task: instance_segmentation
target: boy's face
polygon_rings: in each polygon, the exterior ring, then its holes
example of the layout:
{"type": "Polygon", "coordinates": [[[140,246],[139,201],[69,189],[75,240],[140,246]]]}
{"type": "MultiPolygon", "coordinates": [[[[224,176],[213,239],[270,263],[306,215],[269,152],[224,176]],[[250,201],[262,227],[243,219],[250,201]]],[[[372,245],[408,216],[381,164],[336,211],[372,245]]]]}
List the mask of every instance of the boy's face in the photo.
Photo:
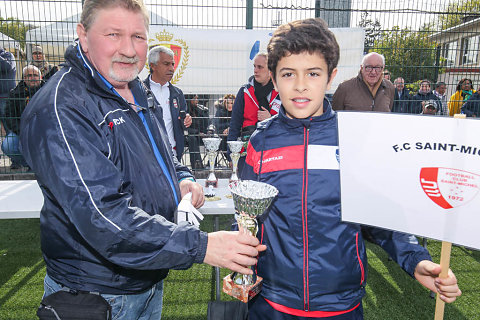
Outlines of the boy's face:
{"type": "Polygon", "coordinates": [[[280,59],[276,68],[276,79],[274,79],[274,85],[280,96],[288,117],[302,119],[323,114],[323,103],[325,92],[329,89],[337,71],[335,67],[329,80],[328,75],[328,66],[322,54],[316,53],[311,54],[307,52],[303,52],[299,54],[291,54],[280,59]]]}

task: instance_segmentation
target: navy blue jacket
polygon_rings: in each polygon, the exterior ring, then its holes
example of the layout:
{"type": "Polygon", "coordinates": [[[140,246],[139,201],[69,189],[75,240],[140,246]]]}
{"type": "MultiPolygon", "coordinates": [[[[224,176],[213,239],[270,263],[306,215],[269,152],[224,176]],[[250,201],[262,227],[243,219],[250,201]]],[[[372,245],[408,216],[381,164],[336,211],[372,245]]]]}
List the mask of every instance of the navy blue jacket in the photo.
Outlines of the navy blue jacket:
{"type": "MultiPolygon", "coordinates": [[[[182,90],[174,86],[170,83],[169,87],[170,95],[169,102],[172,121],[173,125],[174,137],[176,144],[176,150],[175,148],[177,159],[180,161],[184,151],[185,144],[185,140],[184,133],[185,127],[183,121],[180,117],[180,110],[184,111],[188,114],[186,101],[182,90]]],[[[149,90],[150,88],[150,75],[143,81],[149,90]]]]}
{"type": "Polygon", "coordinates": [[[419,91],[416,95],[412,96],[412,100],[410,104],[410,109],[408,113],[417,114],[423,113],[422,112],[422,101],[435,100],[437,105],[437,112],[442,109],[442,105],[440,99],[431,91],[427,93],[424,93],[419,91]]]}
{"type": "Polygon", "coordinates": [[[145,118],[163,160],[163,166],[156,160],[142,120],[129,103],[109,89],[77,45],[68,48],[65,54],[66,66],[54,75],[31,100],[21,118],[21,148],[26,161],[36,174],[45,200],[40,217],[41,229],[41,244],[48,275],[61,284],[74,289],[113,294],[126,294],[144,291],[166,276],[169,268],[184,269],[203,261],[206,251],[207,235],[194,226],[172,223],[180,194],[178,181],[193,175],[175,160],[168,143],[162,117],[162,111],[156,104],[153,96],[138,79],[128,84],[145,118]]]}
{"type": "MultiPolygon", "coordinates": [[[[259,275],[264,278],[261,294],[267,300],[277,304],[277,310],[284,311],[287,307],[299,311],[342,311],[351,309],[358,305],[365,293],[367,258],[360,225],[341,222],[340,185],[336,113],[331,108],[329,102],[324,100],[324,114],[308,119],[293,119],[286,117],[283,105],[278,115],[261,122],[249,142],[244,173],[245,179],[258,180],[275,186],[279,191],[258,234],[261,242],[267,245],[267,250],[260,254],[257,266],[259,275]]],[[[369,227],[368,231],[377,242],[412,276],[419,261],[431,259],[425,248],[406,242],[404,234],[369,227]]]]}
{"type": "Polygon", "coordinates": [[[411,96],[407,89],[405,87],[399,97],[398,91],[399,90],[395,89],[394,103],[393,104],[392,112],[399,113],[408,113],[410,110],[411,96]]]}
{"type": "Polygon", "coordinates": [[[0,97],[7,97],[10,91],[15,87],[16,67],[15,58],[12,53],[9,52],[0,47],[0,97]]]}
{"type": "Polygon", "coordinates": [[[480,117],[480,92],[478,91],[477,91],[465,102],[461,108],[462,113],[466,114],[468,118],[469,117],[480,117]]]}

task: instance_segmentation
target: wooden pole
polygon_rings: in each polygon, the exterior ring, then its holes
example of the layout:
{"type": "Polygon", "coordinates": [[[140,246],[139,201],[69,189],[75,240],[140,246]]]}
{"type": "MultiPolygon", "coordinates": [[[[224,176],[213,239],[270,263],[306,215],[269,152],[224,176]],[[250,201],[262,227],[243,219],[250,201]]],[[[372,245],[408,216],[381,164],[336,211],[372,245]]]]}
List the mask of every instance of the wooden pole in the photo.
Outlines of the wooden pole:
{"type": "MultiPolygon", "coordinates": [[[[440,263],[441,268],[441,272],[439,276],[441,278],[448,278],[448,273],[450,261],[452,243],[450,242],[443,241],[442,244],[440,263]]],[[[440,295],[441,294],[437,293],[436,302],[435,316],[435,320],[444,320],[444,310],[445,302],[440,299],[440,295]]]]}
{"type": "MultiPolygon", "coordinates": [[[[442,241],[442,245],[441,254],[440,260],[441,272],[439,276],[441,278],[448,278],[448,273],[450,261],[452,243],[450,242],[442,241]]],[[[435,316],[434,320],[444,320],[444,312],[445,302],[440,299],[440,294],[437,293],[436,302],[435,316]]],[[[465,119],[467,115],[463,114],[455,114],[453,118],[461,119],[465,119]]]]}

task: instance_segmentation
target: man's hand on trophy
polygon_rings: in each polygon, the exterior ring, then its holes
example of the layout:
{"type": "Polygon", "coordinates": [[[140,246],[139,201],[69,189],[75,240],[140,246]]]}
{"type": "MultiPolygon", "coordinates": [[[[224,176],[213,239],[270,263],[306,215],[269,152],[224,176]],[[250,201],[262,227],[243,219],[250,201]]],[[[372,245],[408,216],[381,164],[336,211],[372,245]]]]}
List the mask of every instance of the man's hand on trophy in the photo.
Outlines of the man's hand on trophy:
{"type": "Polygon", "coordinates": [[[208,233],[208,242],[206,254],[204,262],[212,266],[228,268],[230,270],[244,274],[254,274],[248,266],[254,265],[257,261],[256,257],[259,252],[266,250],[266,246],[260,244],[258,239],[256,237],[235,231],[219,231],[219,232],[208,233]]]}
{"type": "Polygon", "coordinates": [[[191,200],[192,205],[196,208],[201,208],[199,207],[203,206],[205,200],[204,196],[203,187],[199,184],[196,182],[192,181],[188,179],[184,179],[179,183],[182,199],[187,193],[191,192],[192,193],[191,200]]]}

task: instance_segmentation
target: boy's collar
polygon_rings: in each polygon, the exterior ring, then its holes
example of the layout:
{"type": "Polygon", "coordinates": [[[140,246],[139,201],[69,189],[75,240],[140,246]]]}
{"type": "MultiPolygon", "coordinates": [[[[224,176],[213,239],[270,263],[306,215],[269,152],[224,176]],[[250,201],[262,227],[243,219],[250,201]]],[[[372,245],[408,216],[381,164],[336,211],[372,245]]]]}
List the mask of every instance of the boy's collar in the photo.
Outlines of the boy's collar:
{"type": "Polygon", "coordinates": [[[302,126],[307,126],[313,121],[321,121],[329,119],[334,116],[335,112],[336,111],[333,111],[330,103],[327,98],[324,98],[323,105],[323,113],[320,115],[302,119],[294,118],[289,118],[287,115],[284,107],[282,103],[279,113],[280,118],[288,124],[293,126],[304,125],[302,126]]]}

